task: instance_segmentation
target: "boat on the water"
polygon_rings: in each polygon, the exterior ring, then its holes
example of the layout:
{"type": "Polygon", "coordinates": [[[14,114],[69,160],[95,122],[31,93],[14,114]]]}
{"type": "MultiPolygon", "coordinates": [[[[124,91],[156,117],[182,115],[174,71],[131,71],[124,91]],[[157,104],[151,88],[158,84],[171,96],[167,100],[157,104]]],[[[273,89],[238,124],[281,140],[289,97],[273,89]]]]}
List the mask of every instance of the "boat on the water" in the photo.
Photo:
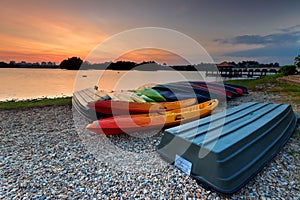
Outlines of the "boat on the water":
{"type": "Polygon", "coordinates": [[[180,101],[166,102],[134,102],[122,101],[106,100],[102,100],[89,102],[87,106],[91,109],[97,112],[105,114],[123,115],[130,114],[142,113],[161,112],[182,108],[189,106],[190,106],[196,103],[196,99],[195,98],[191,98],[189,99],[185,99],[180,101]]]}
{"type": "Polygon", "coordinates": [[[291,105],[281,104],[271,104],[251,102],[236,107],[230,108],[222,112],[191,122],[165,130],[158,146],[157,150],[162,157],[196,179],[205,184],[222,193],[230,194],[236,192],[262,169],[276,154],[287,141],[295,129],[297,121],[297,116],[293,111],[291,105]]]}
{"type": "Polygon", "coordinates": [[[218,100],[214,99],[209,101],[199,104],[179,109],[163,112],[143,114],[129,115],[122,115],[105,118],[95,121],[87,126],[87,129],[93,132],[100,134],[105,134],[109,135],[127,133],[137,131],[141,131],[151,129],[167,127],[177,125],[191,121],[209,115],[218,105],[218,100]]]}

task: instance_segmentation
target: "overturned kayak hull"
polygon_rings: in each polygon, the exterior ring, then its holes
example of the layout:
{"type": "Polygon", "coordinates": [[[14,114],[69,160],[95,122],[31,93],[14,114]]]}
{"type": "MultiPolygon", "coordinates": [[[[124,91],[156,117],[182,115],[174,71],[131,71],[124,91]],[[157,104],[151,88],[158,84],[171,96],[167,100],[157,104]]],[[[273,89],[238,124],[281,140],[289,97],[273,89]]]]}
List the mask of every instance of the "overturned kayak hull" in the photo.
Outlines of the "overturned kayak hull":
{"type": "Polygon", "coordinates": [[[131,115],[123,115],[106,118],[99,120],[97,120],[87,126],[87,129],[93,132],[100,134],[116,134],[127,133],[135,131],[141,131],[143,130],[160,128],[172,126],[191,121],[192,120],[209,115],[218,105],[218,100],[214,99],[203,103],[183,108],[160,113],[141,114],[131,115]]]}
{"type": "Polygon", "coordinates": [[[165,130],[160,143],[157,147],[158,152],[167,160],[197,179],[216,190],[222,193],[230,194],[236,192],[263,168],[274,156],[290,137],[296,127],[297,117],[290,105],[280,104],[268,104],[252,102],[228,109],[223,112],[215,114],[205,118],[165,130]]]}

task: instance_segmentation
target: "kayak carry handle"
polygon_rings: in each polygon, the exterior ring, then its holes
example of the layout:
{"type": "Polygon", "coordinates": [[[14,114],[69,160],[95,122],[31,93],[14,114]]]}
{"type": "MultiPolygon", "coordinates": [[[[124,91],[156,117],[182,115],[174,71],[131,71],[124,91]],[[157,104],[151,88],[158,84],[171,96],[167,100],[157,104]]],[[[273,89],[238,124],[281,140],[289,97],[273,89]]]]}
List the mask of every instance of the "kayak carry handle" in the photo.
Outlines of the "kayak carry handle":
{"type": "Polygon", "coordinates": [[[175,116],[175,121],[178,121],[184,119],[184,117],[180,114],[175,116]]]}

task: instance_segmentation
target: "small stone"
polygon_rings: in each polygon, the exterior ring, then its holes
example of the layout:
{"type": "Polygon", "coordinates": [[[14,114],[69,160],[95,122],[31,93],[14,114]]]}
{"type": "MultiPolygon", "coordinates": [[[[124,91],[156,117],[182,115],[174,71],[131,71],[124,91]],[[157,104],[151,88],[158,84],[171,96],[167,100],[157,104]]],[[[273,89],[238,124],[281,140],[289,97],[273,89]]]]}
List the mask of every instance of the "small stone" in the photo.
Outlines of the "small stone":
{"type": "Polygon", "coordinates": [[[63,199],[67,199],[68,197],[68,195],[66,194],[61,194],[60,193],[59,198],[63,199]]]}
{"type": "Polygon", "coordinates": [[[25,188],[27,185],[27,183],[25,182],[21,182],[20,185],[20,187],[25,188]]]}

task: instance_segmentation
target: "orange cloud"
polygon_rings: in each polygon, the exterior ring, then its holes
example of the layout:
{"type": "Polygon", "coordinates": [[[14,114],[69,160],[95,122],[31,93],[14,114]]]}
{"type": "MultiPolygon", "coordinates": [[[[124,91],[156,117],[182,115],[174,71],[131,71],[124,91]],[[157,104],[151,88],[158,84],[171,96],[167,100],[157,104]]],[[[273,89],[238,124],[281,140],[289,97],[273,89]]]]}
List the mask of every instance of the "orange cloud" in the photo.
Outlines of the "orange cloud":
{"type": "Polygon", "coordinates": [[[68,57],[74,56],[78,56],[84,59],[89,53],[96,46],[107,37],[107,34],[103,33],[98,27],[85,21],[80,19],[80,17],[72,15],[57,13],[55,10],[47,9],[26,7],[26,3],[23,9],[19,8],[22,6],[8,4],[4,1],[0,5],[6,8],[0,14],[0,18],[5,20],[0,20],[0,53],[1,51],[0,59],[4,61],[14,60],[19,61],[24,60],[30,62],[42,61],[46,60],[50,61],[59,62],[68,57]]]}
{"type": "Polygon", "coordinates": [[[183,65],[190,64],[189,62],[180,56],[168,51],[159,49],[149,48],[143,48],[145,49],[140,49],[132,51],[122,55],[114,60],[115,61],[121,61],[119,60],[127,61],[131,61],[139,63],[145,61],[155,61],[159,63],[166,63],[170,65],[174,65],[181,64],[183,65]]]}

